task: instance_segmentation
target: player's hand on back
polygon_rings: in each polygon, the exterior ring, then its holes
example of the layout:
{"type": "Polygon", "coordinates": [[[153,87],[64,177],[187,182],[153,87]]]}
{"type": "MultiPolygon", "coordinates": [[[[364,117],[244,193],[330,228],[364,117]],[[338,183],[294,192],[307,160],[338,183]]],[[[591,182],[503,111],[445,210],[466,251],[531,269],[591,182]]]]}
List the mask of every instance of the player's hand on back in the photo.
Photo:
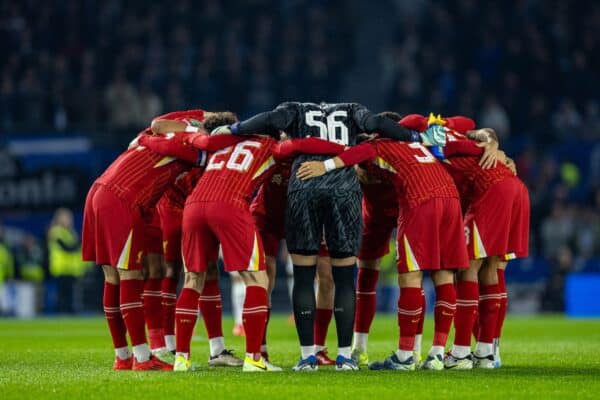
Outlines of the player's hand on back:
{"type": "Polygon", "coordinates": [[[296,174],[296,177],[301,180],[306,180],[321,176],[325,174],[326,170],[324,162],[318,161],[307,161],[302,163],[296,174]]]}
{"type": "Polygon", "coordinates": [[[495,168],[499,159],[501,158],[501,154],[498,149],[499,145],[497,141],[491,140],[492,141],[478,143],[477,146],[484,148],[484,152],[480,160],[479,164],[482,169],[486,169],[495,168]]]}

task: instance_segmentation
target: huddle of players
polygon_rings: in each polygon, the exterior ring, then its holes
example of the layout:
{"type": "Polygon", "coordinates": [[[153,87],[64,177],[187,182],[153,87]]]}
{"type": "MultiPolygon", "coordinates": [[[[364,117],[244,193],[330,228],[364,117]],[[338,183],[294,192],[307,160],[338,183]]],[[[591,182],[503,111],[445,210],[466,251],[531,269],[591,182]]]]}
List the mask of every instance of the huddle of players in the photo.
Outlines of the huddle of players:
{"type": "Polygon", "coordinates": [[[400,118],[392,113],[375,115],[359,104],[284,103],[274,110],[234,124],[232,114],[191,111],[167,114],[155,120],[93,185],[87,198],[84,216],[83,257],[102,266],[105,274],[104,309],[116,352],[115,369],[192,369],[189,347],[199,308],[202,312],[209,335],[213,365],[243,365],[243,371],[276,371],[281,369],[269,363],[264,342],[273,278],[266,270],[263,239],[272,253],[284,233],[294,266],[293,306],[302,355],[294,371],[317,370],[313,331],[315,312],[314,283],[317,257],[323,238],[327,244],[335,287],[334,309],[338,338],[337,370],[356,370],[369,362],[366,351],[369,328],[374,314],[378,261],[387,251],[392,230],[397,225],[399,284],[401,288],[398,311],[400,334],[398,350],[382,362],[369,364],[370,369],[414,370],[420,362],[420,332],[423,316],[422,271],[429,270],[436,286],[435,335],[433,346],[422,367],[430,369],[492,367],[499,361],[494,344],[504,290],[498,284],[502,261],[527,255],[528,204],[527,191],[492,146],[484,153],[487,160],[502,159],[493,168],[483,169],[478,164],[484,149],[462,134],[475,127],[471,120],[463,118],[430,121],[418,115],[400,118]],[[180,245],[186,279],[175,309],[176,341],[174,366],[160,359],[172,348],[172,336],[145,304],[166,288],[174,301],[176,283],[157,291],[142,275],[143,254],[157,251],[150,246],[154,208],[159,212],[166,263],[177,264],[180,245]],[[224,348],[220,322],[220,298],[214,269],[220,243],[226,270],[239,272],[246,285],[243,319],[246,336],[246,354],[243,363],[224,348]],[[454,316],[456,333],[455,345],[444,360],[443,351],[454,316]],[[479,313],[476,351],[471,356],[469,339],[479,313]],[[376,133],[382,136],[357,144],[362,133],[376,133]],[[464,208],[470,263],[464,236],[461,203],[464,208]],[[357,254],[359,258],[358,288],[353,287],[357,254]],[[145,323],[149,331],[153,353],[146,344],[145,323]],[[130,336],[134,356],[129,353],[125,333],[130,336]],[[425,146],[434,146],[440,163],[425,146]],[[258,187],[259,191],[250,212],[250,203],[258,187]],[[290,140],[277,141],[283,131],[290,140]],[[165,331],[167,342],[155,333],[165,331]],[[287,194],[281,181],[289,180],[287,194]],[[287,226],[281,228],[283,209],[287,226]],[[357,172],[349,166],[361,164],[357,172]]]}

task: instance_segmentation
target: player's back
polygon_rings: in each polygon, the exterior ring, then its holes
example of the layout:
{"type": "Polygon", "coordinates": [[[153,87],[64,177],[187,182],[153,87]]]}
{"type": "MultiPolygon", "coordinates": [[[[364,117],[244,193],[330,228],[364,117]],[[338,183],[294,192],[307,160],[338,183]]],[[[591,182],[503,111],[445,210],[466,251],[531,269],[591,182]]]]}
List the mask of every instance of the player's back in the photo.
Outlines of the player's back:
{"type": "MultiPolygon", "coordinates": [[[[444,165],[454,180],[460,194],[463,205],[470,203],[473,199],[485,193],[490,186],[509,177],[514,177],[512,171],[503,164],[499,162],[495,168],[484,169],[479,166],[480,159],[480,155],[450,155],[447,159],[444,165]]],[[[449,130],[447,133],[448,142],[463,141],[471,140],[457,132],[449,130]]]]}
{"type": "Polygon", "coordinates": [[[375,164],[388,178],[392,173],[392,179],[396,187],[400,202],[406,206],[413,207],[429,199],[439,197],[458,197],[458,193],[452,179],[445,169],[427,149],[419,143],[410,143],[393,141],[388,139],[378,139],[370,143],[376,148],[376,157],[375,164]]]}
{"type": "Polygon", "coordinates": [[[204,172],[186,203],[224,201],[235,205],[241,208],[248,208],[251,199],[256,189],[272,172],[275,165],[271,150],[276,141],[272,138],[253,136],[239,137],[237,144],[217,151],[211,155],[204,172]]]}
{"type": "Polygon", "coordinates": [[[107,187],[116,195],[129,203],[144,208],[152,207],[159,200],[167,186],[180,174],[190,168],[191,165],[176,158],[159,155],[142,146],[137,145],[127,150],[116,159],[95,182],[107,187]]]}
{"type": "MultiPolygon", "coordinates": [[[[291,102],[281,104],[278,108],[287,110],[288,122],[285,132],[290,138],[299,138],[314,137],[347,146],[352,146],[356,144],[358,135],[364,132],[363,120],[368,111],[364,106],[356,103],[306,103],[291,102]]],[[[295,178],[295,174],[302,163],[306,161],[325,160],[329,156],[321,155],[303,154],[295,158],[292,167],[292,173],[288,192],[299,190],[310,190],[359,191],[360,189],[357,177],[353,169],[339,169],[330,173],[314,179],[302,181],[295,178]]]]}

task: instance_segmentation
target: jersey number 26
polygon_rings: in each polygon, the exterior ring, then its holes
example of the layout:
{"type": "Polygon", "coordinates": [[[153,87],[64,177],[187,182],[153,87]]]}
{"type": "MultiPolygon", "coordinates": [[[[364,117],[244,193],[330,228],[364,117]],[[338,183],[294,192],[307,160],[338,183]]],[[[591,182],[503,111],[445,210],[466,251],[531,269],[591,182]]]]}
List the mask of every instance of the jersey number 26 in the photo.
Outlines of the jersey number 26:
{"type": "Polygon", "coordinates": [[[263,145],[259,142],[253,141],[243,141],[233,147],[229,147],[215,152],[210,159],[206,168],[206,171],[213,170],[220,170],[224,167],[230,170],[245,172],[249,169],[254,159],[254,155],[252,153],[251,148],[259,148],[263,145]]]}

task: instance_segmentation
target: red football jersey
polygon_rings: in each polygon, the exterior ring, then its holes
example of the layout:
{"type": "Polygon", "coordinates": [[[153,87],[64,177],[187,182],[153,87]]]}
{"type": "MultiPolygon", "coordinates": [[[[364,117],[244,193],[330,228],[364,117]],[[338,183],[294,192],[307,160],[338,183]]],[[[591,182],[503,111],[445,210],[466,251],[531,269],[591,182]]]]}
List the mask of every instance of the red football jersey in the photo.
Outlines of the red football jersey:
{"type": "Polygon", "coordinates": [[[163,203],[163,205],[172,208],[183,209],[186,199],[192,192],[204,171],[204,168],[193,168],[177,177],[173,185],[169,187],[160,200],[159,203],[163,203]]]}
{"type": "Polygon", "coordinates": [[[399,142],[387,139],[378,139],[368,143],[374,148],[376,154],[374,164],[379,172],[383,177],[391,180],[395,187],[399,202],[402,207],[413,207],[432,198],[447,197],[453,197],[458,198],[458,193],[453,181],[439,161],[420,143],[399,142]]]}
{"type": "Polygon", "coordinates": [[[224,148],[215,152],[210,156],[204,172],[186,203],[224,201],[235,205],[241,208],[247,208],[257,187],[269,178],[274,169],[275,161],[272,155],[272,148],[276,143],[275,139],[255,136],[240,136],[228,139],[236,141],[235,145],[224,148]]]}
{"type": "Polygon", "coordinates": [[[479,165],[480,157],[484,150],[476,146],[474,142],[463,135],[455,131],[447,130],[447,145],[445,151],[447,161],[443,164],[454,180],[460,194],[463,209],[475,199],[484,194],[490,186],[509,177],[515,176],[504,164],[499,162],[496,167],[489,169],[482,169],[479,165]],[[474,151],[465,152],[470,146],[474,151]]]}
{"type": "Polygon", "coordinates": [[[287,203],[287,190],[291,172],[291,164],[285,162],[283,163],[277,163],[269,180],[264,183],[260,188],[250,207],[250,209],[253,215],[263,220],[263,223],[270,225],[283,225],[283,221],[285,217],[285,211],[287,203]]]}
{"type": "Polygon", "coordinates": [[[141,213],[145,213],[156,204],[165,191],[180,174],[191,168],[192,164],[173,157],[160,155],[143,146],[137,145],[128,149],[118,157],[96,181],[96,183],[102,184],[132,207],[137,207],[141,213]]]}

